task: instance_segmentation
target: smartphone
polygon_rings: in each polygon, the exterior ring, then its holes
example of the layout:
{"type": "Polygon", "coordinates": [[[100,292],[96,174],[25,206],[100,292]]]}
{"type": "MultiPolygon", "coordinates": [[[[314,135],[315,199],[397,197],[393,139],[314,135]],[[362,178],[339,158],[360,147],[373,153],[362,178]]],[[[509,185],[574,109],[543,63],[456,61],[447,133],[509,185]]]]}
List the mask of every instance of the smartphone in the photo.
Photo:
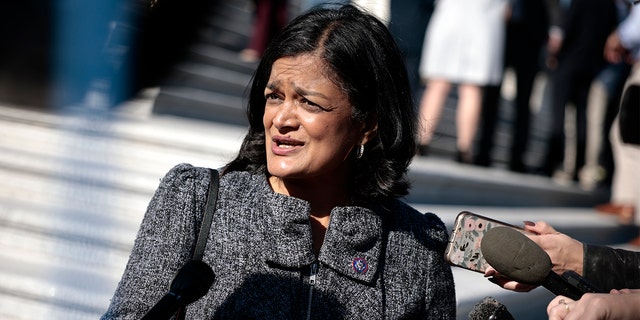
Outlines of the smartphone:
{"type": "Polygon", "coordinates": [[[468,211],[463,211],[458,214],[455,220],[454,225],[445,253],[445,260],[451,265],[478,272],[484,273],[488,265],[482,254],[480,245],[482,238],[486,232],[492,228],[499,226],[510,227],[525,233],[525,231],[520,227],[482,216],[468,211]]]}

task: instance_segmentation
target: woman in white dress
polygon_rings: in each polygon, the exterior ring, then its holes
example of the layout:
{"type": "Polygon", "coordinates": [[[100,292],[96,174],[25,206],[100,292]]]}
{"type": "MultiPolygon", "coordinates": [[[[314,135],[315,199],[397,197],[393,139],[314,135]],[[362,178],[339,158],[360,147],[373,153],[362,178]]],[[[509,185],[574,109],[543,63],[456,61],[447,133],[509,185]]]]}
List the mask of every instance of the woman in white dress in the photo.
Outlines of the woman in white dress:
{"type": "Polygon", "coordinates": [[[499,84],[503,71],[503,51],[507,0],[438,0],[425,36],[420,73],[426,87],[420,103],[420,119],[422,132],[419,138],[418,154],[425,155],[452,85],[456,83],[458,90],[458,99],[456,119],[457,139],[457,160],[466,163],[472,163],[472,144],[478,124],[481,109],[482,87],[489,84],[499,84]]]}

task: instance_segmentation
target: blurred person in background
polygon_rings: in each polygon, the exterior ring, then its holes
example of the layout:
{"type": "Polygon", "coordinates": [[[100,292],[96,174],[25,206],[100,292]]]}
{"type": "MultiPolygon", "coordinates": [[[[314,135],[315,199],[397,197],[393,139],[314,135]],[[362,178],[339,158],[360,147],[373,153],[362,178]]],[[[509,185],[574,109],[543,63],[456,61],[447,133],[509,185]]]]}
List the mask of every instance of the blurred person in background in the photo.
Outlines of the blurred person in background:
{"type": "Polygon", "coordinates": [[[351,0],[351,3],[355,6],[364,10],[372,14],[376,17],[387,26],[390,18],[390,0],[351,0]]]}
{"type": "MultiPolygon", "coordinates": [[[[640,206],[640,133],[639,124],[640,120],[640,27],[640,6],[636,4],[632,9],[630,14],[608,38],[605,48],[605,55],[608,60],[615,63],[625,60],[634,63],[632,72],[627,81],[619,111],[610,132],[610,138],[615,164],[610,202],[596,207],[600,212],[613,214],[617,215],[622,223],[640,225],[640,216],[637,211],[640,206]]],[[[633,244],[640,246],[640,236],[632,241],[633,244]]]]}
{"type": "Polygon", "coordinates": [[[507,0],[480,0],[471,2],[463,0],[442,0],[437,3],[426,32],[421,61],[420,74],[426,86],[420,104],[420,121],[421,131],[419,136],[417,154],[426,156],[435,131],[452,86],[457,85],[458,98],[456,116],[456,161],[463,163],[473,163],[472,146],[480,116],[483,86],[500,82],[503,70],[503,55],[505,19],[507,0]]]}
{"type": "MultiPolygon", "coordinates": [[[[610,188],[614,169],[613,157],[610,142],[608,136],[620,106],[620,100],[625,82],[630,73],[632,63],[627,59],[618,61],[608,60],[609,64],[596,76],[590,88],[587,106],[587,128],[585,164],[579,174],[580,187],[585,190],[593,190],[599,188],[610,188]]],[[[615,0],[619,21],[623,21],[629,14],[631,8],[628,0],[615,0]]]]}
{"type": "Polygon", "coordinates": [[[609,136],[613,122],[618,113],[624,84],[631,71],[631,65],[627,62],[610,63],[605,69],[600,72],[592,84],[589,93],[587,108],[587,129],[585,163],[578,176],[580,187],[584,190],[606,189],[611,187],[612,180],[615,169],[612,151],[609,136]]]}
{"type": "Polygon", "coordinates": [[[574,181],[578,181],[578,175],[584,164],[586,148],[586,117],[587,101],[592,81],[605,66],[606,62],[602,53],[607,37],[618,23],[618,15],[614,0],[571,0],[563,16],[561,33],[552,34],[548,47],[548,63],[551,70],[549,83],[550,87],[552,116],[550,127],[551,131],[542,167],[537,171],[546,176],[552,177],[556,172],[560,173],[571,174],[574,181]],[[565,152],[565,113],[570,102],[574,105],[576,112],[575,126],[576,130],[576,148],[573,173],[566,173],[563,164],[565,152]]]}
{"type": "MultiPolygon", "coordinates": [[[[530,101],[535,78],[541,68],[543,48],[546,43],[550,21],[550,11],[554,1],[536,0],[510,0],[505,42],[505,68],[511,68],[516,76],[515,116],[512,126],[512,137],[508,162],[508,169],[515,172],[528,172],[524,159],[529,141],[531,114],[530,101]]],[[[492,154],[496,122],[498,117],[502,82],[483,88],[482,115],[482,123],[479,135],[478,151],[475,156],[474,163],[481,166],[490,166],[492,161],[492,154]]]]}
{"type": "Polygon", "coordinates": [[[435,0],[418,0],[414,1],[394,0],[390,0],[390,21],[388,26],[400,48],[403,53],[411,87],[412,96],[416,105],[421,97],[423,88],[419,73],[419,69],[425,33],[428,24],[434,9],[435,0]]]}
{"type": "Polygon", "coordinates": [[[240,53],[241,60],[250,63],[258,62],[269,43],[282,29],[288,21],[288,12],[287,8],[288,0],[253,0],[254,17],[251,34],[247,48],[243,49],[240,53]]]}

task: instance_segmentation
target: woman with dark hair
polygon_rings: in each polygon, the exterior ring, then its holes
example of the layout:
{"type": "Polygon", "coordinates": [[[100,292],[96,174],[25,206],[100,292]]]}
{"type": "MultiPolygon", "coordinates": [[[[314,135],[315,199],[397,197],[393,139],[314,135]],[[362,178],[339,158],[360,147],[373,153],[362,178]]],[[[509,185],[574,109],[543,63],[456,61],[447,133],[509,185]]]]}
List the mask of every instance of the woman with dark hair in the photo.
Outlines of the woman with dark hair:
{"type": "MultiPolygon", "coordinates": [[[[187,318],[296,319],[387,318],[453,319],[455,315],[455,294],[451,270],[442,258],[448,237],[444,224],[433,213],[422,214],[399,199],[408,192],[407,168],[414,153],[416,125],[406,73],[401,56],[391,35],[382,23],[351,5],[336,9],[316,9],[294,19],[266,50],[253,78],[248,105],[249,131],[236,158],[221,170],[216,209],[203,259],[214,270],[215,280],[207,294],[187,308],[187,318]]],[[[104,319],[141,317],[166,293],[175,273],[190,257],[202,218],[209,179],[208,169],[183,164],[172,169],[162,181],[148,208],[123,277],[104,319]]]]}

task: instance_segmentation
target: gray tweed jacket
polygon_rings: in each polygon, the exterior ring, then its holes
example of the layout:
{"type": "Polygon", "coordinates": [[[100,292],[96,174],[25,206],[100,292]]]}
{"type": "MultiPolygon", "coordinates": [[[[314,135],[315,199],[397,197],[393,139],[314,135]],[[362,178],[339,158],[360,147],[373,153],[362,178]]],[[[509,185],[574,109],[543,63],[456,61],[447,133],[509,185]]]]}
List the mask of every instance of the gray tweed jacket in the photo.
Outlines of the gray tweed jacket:
{"type": "MultiPolygon", "coordinates": [[[[361,207],[337,207],[333,209],[325,240],[318,257],[312,252],[311,231],[309,220],[309,204],[305,201],[272,192],[265,176],[241,172],[231,172],[222,176],[214,220],[203,260],[213,268],[215,280],[207,295],[188,306],[186,319],[455,319],[455,296],[452,272],[442,257],[448,235],[441,220],[432,214],[422,214],[401,201],[393,201],[391,211],[369,209],[361,207]]],[[[128,264],[109,307],[101,319],[139,319],[166,293],[176,272],[190,257],[201,222],[209,176],[208,169],[182,164],[172,169],[162,180],[149,206],[138,233],[128,264]]]]}

